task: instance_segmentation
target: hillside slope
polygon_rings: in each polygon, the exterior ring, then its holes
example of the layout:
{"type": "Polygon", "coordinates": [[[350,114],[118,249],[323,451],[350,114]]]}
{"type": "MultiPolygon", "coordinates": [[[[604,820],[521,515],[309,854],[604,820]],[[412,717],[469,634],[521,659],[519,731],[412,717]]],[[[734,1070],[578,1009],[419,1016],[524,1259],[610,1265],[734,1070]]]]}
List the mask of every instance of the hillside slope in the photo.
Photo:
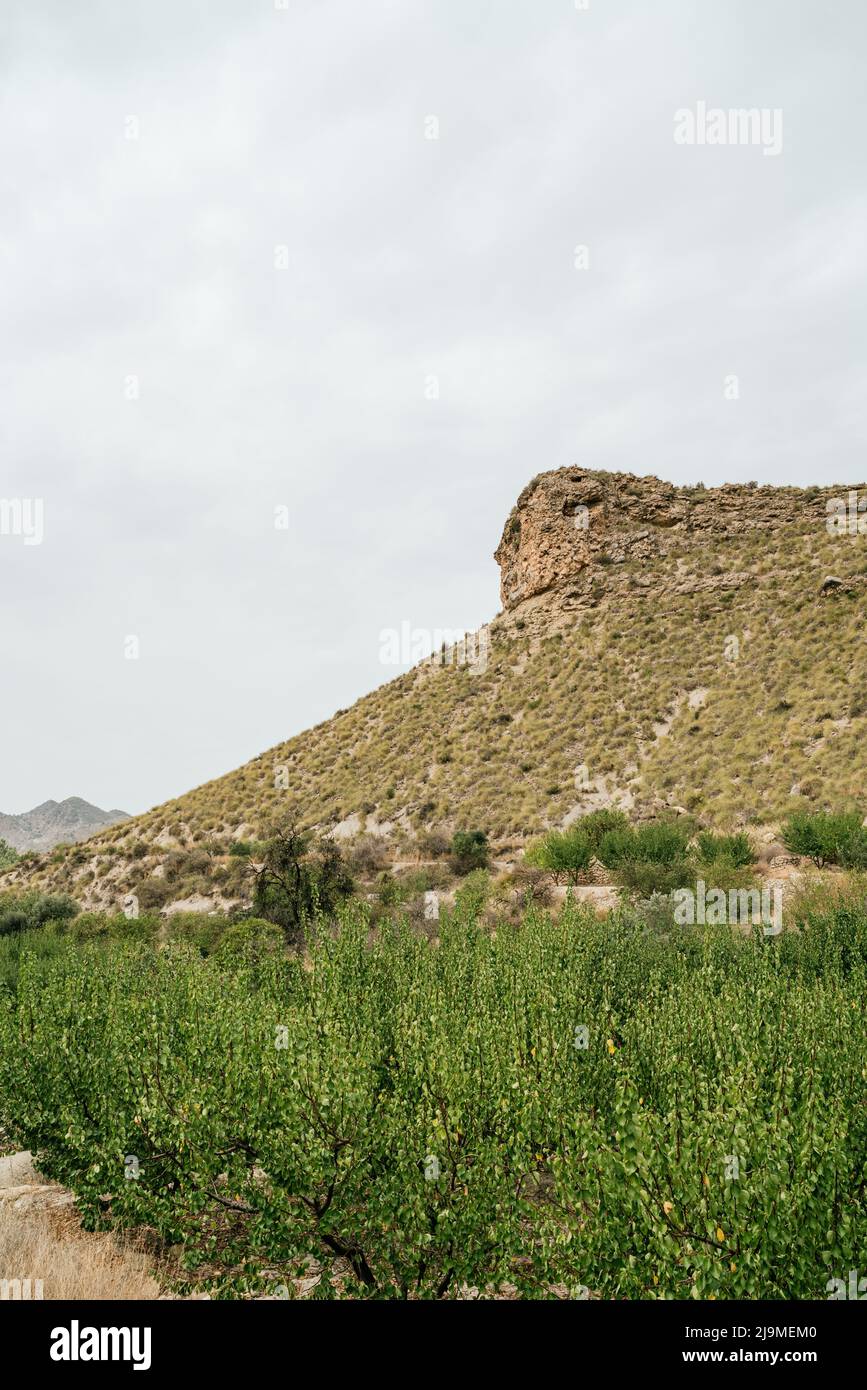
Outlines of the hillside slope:
{"type": "Polygon", "coordinates": [[[867,539],[847,513],[833,531],[828,520],[856,494],[850,485],[802,490],[741,486],[678,488],[655,479],[569,468],[541,474],[525,489],[508,519],[496,555],[501,568],[503,611],[491,622],[481,661],[434,659],[397,678],[315,728],[288,740],[227,775],[6,878],[68,888],[86,901],[116,898],[135,879],[124,868],[134,854],[151,864],[174,849],[263,834],[276,819],[333,828],[343,838],[363,829],[410,838],[424,828],[482,827],[500,845],[516,845],[526,836],[604,804],[619,804],[641,816],[668,807],[686,808],[717,828],[774,823],[795,807],[848,804],[864,795],[866,770],[867,656],[863,633],[867,600],[867,539]]]}

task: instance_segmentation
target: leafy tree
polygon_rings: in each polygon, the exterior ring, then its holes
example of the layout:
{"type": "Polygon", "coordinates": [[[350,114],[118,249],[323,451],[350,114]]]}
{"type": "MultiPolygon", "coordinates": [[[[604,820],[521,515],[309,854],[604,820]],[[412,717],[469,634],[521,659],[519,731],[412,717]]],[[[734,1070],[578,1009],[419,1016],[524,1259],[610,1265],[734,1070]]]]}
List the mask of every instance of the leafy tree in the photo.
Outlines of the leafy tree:
{"type": "Polygon", "coordinates": [[[691,827],[679,825],[671,821],[656,821],[633,827],[627,825],[607,832],[602,836],[597,853],[598,858],[613,873],[618,884],[625,892],[636,898],[646,898],[655,893],[668,893],[687,884],[695,874],[688,852],[691,827]]]}
{"type": "Polygon", "coordinates": [[[609,808],[601,808],[580,818],[575,824],[588,837],[594,856],[596,856],[602,840],[606,834],[623,830],[628,828],[628,819],[624,812],[609,808]]]}
{"type": "Polygon", "coordinates": [[[459,831],[454,834],[452,841],[451,867],[456,874],[465,875],[477,869],[487,868],[489,863],[489,848],[487,836],[481,829],[471,831],[459,831]]]}
{"type": "Polygon", "coordinates": [[[215,952],[215,960],[223,967],[255,967],[282,953],[285,943],[284,935],[279,926],[258,918],[249,918],[233,924],[226,929],[215,952]]]}
{"type": "Polygon", "coordinates": [[[862,823],[862,815],[857,811],[842,813],[800,811],[792,814],[784,824],[781,832],[784,845],[794,854],[812,859],[818,868],[842,863],[846,859],[849,867],[860,867],[859,860],[867,863],[867,838],[862,823]]]}
{"type": "Polygon", "coordinates": [[[571,884],[577,884],[590,865],[593,855],[593,846],[589,837],[579,820],[564,831],[551,831],[528,847],[524,861],[532,867],[539,868],[551,873],[558,882],[564,879],[571,884]]]}
{"type": "Polygon", "coordinates": [[[669,865],[686,860],[689,841],[689,830],[669,821],[656,821],[633,827],[627,826],[607,832],[601,838],[598,850],[598,858],[608,868],[615,869],[625,861],[669,865]]]}
{"type": "Polygon", "coordinates": [[[279,926],[287,933],[296,932],[319,913],[332,915],[342,900],[350,896],[353,890],[353,881],[336,842],[324,836],[315,841],[312,833],[291,827],[276,829],[266,845],[262,867],[254,870],[253,910],[256,916],[279,926]]]}
{"type": "Polygon", "coordinates": [[[20,857],[17,851],[4,840],[0,837],[0,872],[4,872],[18,862],[20,857]]]}
{"type": "Polygon", "coordinates": [[[50,923],[65,923],[75,917],[80,911],[80,906],[65,894],[42,894],[35,890],[21,895],[4,895],[0,900],[0,935],[41,928],[50,923]]]}

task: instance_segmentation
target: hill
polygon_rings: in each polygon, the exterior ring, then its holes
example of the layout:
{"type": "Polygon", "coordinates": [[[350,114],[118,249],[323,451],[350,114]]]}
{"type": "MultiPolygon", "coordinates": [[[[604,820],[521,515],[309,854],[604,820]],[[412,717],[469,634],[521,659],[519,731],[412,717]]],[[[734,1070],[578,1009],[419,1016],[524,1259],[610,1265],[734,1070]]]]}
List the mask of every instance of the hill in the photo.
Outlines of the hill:
{"type": "Polygon", "coordinates": [[[475,640],[434,656],[316,727],[269,750],[241,768],[74,847],[20,867],[4,884],[64,887],[84,901],[108,906],[180,854],[205,859],[233,841],[258,838],[276,821],[320,826],[344,840],[366,831],[406,849],[424,831],[482,827],[507,858],[530,835],[602,805],[620,805],[639,817],[679,808],[718,829],[774,825],[794,808],[849,805],[862,795],[866,770],[867,659],[863,641],[867,561],[857,489],[851,485],[805,489],[742,485],[677,487],[654,478],[566,467],[537,476],[517,499],[498,546],[503,610],[475,640]]]}
{"type": "Polygon", "coordinates": [[[49,800],[27,812],[15,815],[0,814],[0,837],[18,851],[50,849],[61,843],[83,840],[97,831],[131,818],[125,812],[118,810],[104,811],[79,797],[70,797],[61,802],[49,800]]]}

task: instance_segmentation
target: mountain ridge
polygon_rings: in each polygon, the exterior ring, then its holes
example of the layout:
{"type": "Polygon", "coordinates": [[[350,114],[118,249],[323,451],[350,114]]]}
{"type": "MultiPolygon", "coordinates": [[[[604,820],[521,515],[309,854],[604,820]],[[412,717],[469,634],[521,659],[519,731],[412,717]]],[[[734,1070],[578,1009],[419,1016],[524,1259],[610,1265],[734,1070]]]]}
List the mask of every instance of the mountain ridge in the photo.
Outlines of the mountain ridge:
{"type": "Polygon", "coordinates": [[[604,805],[620,806],[638,818],[686,811],[716,829],[756,827],[770,835],[783,816],[801,808],[855,805],[867,779],[867,659],[863,637],[867,575],[863,484],[787,489],[745,484],[680,487],[657,478],[572,467],[539,473],[523,491],[506,521],[494,558],[500,563],[503,609],[465,649],[437,653],[327,720],[261,754],[237,769],[104,832],[50,864],[27,868],[26,879],[81,894],[95,906],[118,901],[181,852],[225,854],[233,841],[261,839],[276,822],[317,827],[345,840],[367,833],[411,850],[422,833],[481,827],[508,858],[532,835],[604,805]]]}
{"type": "Polygon", "coordinates": [[[41,851],[51,849],[64,842],[78,842],[101,830],[131,818],[127,813],[117,809],[106,811],[79,797],[74,796],[58,801],[50,799],[20,814],[0,814],[0,837],[19,852],[31,850],[41,851]]]}

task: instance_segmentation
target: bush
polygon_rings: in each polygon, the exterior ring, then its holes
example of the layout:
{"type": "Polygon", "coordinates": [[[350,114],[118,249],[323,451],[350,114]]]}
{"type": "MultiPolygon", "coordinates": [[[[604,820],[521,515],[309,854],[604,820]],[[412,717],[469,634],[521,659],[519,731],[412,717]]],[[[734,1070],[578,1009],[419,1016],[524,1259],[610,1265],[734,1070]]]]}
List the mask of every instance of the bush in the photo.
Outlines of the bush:
{"type": "Polygon", "coordinates": [[[450,853],[452,843],[446,834],[440,831],[430,831],[419,836],[418,847],[421,854],[426,857],[435,859],[444,857],[450,853]]]}
{"type": "Polygon", "coordinates": [[[16,864],[20,857],[17,851],[4,840],[0,837],[0,872],[4,872],[16,864]]]}
{"type": "Polygon", "coordinates": [[[818,868],[840,864],[846,859],[851,867],[860,867],[860,863],[867,863],[867,835],[862,824],[863,818],[859,812],[838,813],[799,811],[790,816],[782,827],[781,836],[784,844],[791,853],[812,859],[818,868]]]}
{"type": "Polygon", "coordinates": [[[335,841],[323,836],[315,843],[311,833],[290,827],[276,830],[266,846],[263,867],[255,873],[253,908],[256,916],[280,927],[287,933],[296,933],[317,914],[332,915],[341,901],[351,895],[354,886],[352,878],[335,841]]]}
{"type": "Polygon", "coordinates": [[[479,869],[467,874],[455,895],[455,909],[466,920],[476,920],[484,910],[491,892],[491,883],[490,874],[485,870],[479,869]]]}
{"type": "Polygon", "coordinates": [[[628,828],[628,820],[624,812],[607,808],[601,808],[580,818],[575,824],[588,837],[594,856],[598,856],[598,850],[602,840],[606,834],[618,832],[628,828]]]}
{"type": "Polygon", "coordinates": [[[140,907],[146,910],[159,909],[175,897],[175,891],[170,883],[163,877],[149,876],[136,885],[133,890],[138,899],[140,907]]]}
{"type": "Polygon", "coordinates": [[[368,878],[386,867],[389,861],[389,851],[382,838],[369,834],[358,837],[352,844],[349,851],[349,861],[352,871],[368,878]]]}
{"type": "Polygon", "coordinates": [[[601,837],[597,857],[613,874],[622,891],[635,898],[645,898],[657,893],[669,893],[677,888],[686,886],[694,876],[694,869],[688,854],[691,827],[679,825],[671,821],[647,822],[634,828],[627,825],[607,832],[601,837]]]}
{"type": "Polygon", "coordinates": [[[50,923],[61,923],[69,921],[80,912],[80,907],[69,896],[62,894],[42,894],[35,890],[21,895],[6,894],[0,897],[0,935],[41,928],[50,923]]]}
{"type": "Polygon", "coordinates": [[[531,867],[542,869],[552,874],[558,883],[562,878],[573,885],[578,883],[589,867],[593,856],[593,845],[580,820],[564,831],[552,831],[528,847],[524,861],[531,867]]]}
{"type": "Polygon", "coordinates": [[[672,893],[675,889],[687,886],[695,880],[695,871],[689,860],[685,858],[666,863],[648,859],[643,860],[622,859],[614,872],[617,883],[623,892],[636,899],[646,899],[655,895],[672,893]]]}
{"type": "Polygon", "coordinates": [[[489,863],[489,847],[486,834],[480,830],[458,831],[453,836],[451,850],[451,865],[453,872],[459,875],[466,875],[474,870],[486,868],[489,863]]]}
{"type": "Polygon", "coordinates": [[[279,957],[285,949],[285,937],[280,927],[261,919],[249,918],[232,925],[226,929],[214,954],[215,962],[224,967],[245,967],[258,966],[271,958],[279,957]]]}
{"type": "Polygon", "coordinates": [[[635,828],[627,826],[612,830],[602,835],[596,855],[608,869],[616,869],[625,862],[646,863],[671,866],[686,859],[689,841],[689,830],[669,821],[658,821],[643,824],[635,828]]]}
{"type": "Polygon", "coordinates": [[[708,865],[724,862],[735,868],[752,866],[755,862],[756,855],[748,836],[742,832],[731,835],[726,835],[703,832],[698,837],[698,851],[701,862],[708,865]]]}

